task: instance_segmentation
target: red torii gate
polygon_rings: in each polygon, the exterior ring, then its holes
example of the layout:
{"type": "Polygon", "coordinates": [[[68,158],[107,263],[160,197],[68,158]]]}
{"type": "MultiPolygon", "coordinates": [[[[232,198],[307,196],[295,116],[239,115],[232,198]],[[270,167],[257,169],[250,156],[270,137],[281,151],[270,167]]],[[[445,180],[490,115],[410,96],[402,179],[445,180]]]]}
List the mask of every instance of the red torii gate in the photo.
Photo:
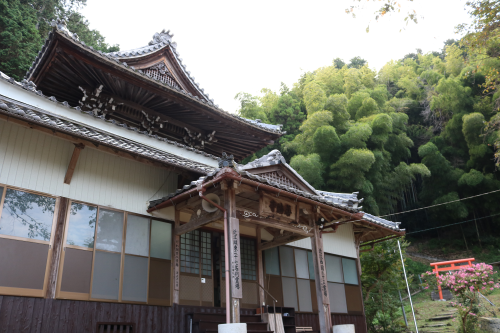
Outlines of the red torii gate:
{"type": "MultiPolygon", "coordinates": [[[[457,270],[461,269],[465,267],[470,267],[472,266],[472,262],[475,261],[475,258],[467,258],[469,259],[464,259],[448,261],[435,263],[431,263],[430,266],[434,268],[433,269],[432,271],[436,273],[436,277],[438,277],[440,272],[448,271],[457,270]],[[454,264],[460,264],[463,263],[468,263],[468,265],[461,265],[457,266],[454,264]],[[440,267],[438,266],[443,266],[445,265],[451,265],[448,267],[440,267]]],[[[440,285],[438,283],[438,288],[439,292],[440,300],[443,300],[442,289],[440,285]]]]}

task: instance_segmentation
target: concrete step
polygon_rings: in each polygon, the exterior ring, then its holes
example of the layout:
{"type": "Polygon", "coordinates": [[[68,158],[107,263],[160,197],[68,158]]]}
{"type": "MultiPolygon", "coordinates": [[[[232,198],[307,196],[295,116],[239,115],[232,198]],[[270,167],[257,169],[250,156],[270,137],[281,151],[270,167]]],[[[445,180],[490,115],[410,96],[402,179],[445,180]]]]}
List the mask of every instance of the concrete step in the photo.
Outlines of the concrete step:
{"type": "MultiPolygon", "coordinates": [[[[210,321],[214,322],[225,323],[226,319],[226,315],[225,314],[221,314],[199,313],[194,313],[193,316],[193,322],[206,321],[210,321]]],[[[248,323],[253,322],[261,322],[261,316],[259,315],[241,315],[240,318],[240,322],[244,322],[248,323]]]]}
{"type": "MultiPolygon", "coordinates": [[[[201,332],[205,332],[208,330],[218,330],[218,325],[222,323],[221,322],[215,321],[198,321],[197,324],[199,325],[199,329],[201,332]]],[[[250,331],[267,331],[267,323],[263,323],[261,321],[260,323],[254,322],[248,322],[247,325],[247,330],[250,331]]]]}

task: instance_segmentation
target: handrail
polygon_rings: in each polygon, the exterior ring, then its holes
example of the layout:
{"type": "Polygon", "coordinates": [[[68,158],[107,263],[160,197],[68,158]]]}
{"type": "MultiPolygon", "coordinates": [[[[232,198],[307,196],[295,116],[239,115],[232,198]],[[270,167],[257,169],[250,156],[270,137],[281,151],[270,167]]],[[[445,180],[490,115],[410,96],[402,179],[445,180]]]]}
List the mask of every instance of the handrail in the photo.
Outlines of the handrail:
{"type": "Polygon", "coordinates": [[[274,332],[276,332],[277,328],[276,316],[275,303],[277,303],[277,301],[261,284],[257,282],[255,283],[274,300],[273,304],[273,308],[274,328],[274,332]]]}
{"type": "Polygon", "coordinates": [[[262,286],[258,283],[256,284],[265,291],[276,303],[277,301],[277,299],[276,299],[262,286]]]}

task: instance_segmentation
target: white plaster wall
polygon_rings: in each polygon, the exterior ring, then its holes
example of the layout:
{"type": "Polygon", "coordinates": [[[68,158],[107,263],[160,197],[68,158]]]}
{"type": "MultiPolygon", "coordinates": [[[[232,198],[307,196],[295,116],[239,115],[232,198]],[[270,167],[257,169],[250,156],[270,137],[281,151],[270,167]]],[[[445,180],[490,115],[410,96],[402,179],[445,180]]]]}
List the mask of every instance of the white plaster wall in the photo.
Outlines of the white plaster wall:
{"type": "MultiPolygon", "coordinates": [[[[357,258],[356,251],[354,240],[354,236],[352,224],[346,224],[339,226],[339,227],[336,233],[322,234],[323,240],[324,252],[337,255],[348,257],[357,258]]],[[[292,246],[311,250],[311,238],[306,238],[301,240],[290,243],[288,245],[292,246]]]]}
{"type": "Polygon", "coordinates": [[[76,122],[97,128],[107,132],[157,149],[213,167],[218,167],[218,162],[212,158],[197,153],[172,144],[169,144],[151,137],[137,133],[116,125],[101,120],[51,101],[43,97],[39,96],[16,85],[14,85],[4,80],[0,80],[0,91],[2,95],[44,110],[56,115],[64,117],[76,122]]]}
{"type": "MultiPolygon", "coordinates": [[[[136,213],[147,214],[147,201],[159,198],[176,190],[177,184],[177,174],[171,171],[109,154],[87,147],[82,150],[70,185],[64,184],[64,179],[74,147],[72,143],[35,130],[29,129],[0,119],[0,184],[4,184],[54,195],[101,205],[136,213]]],[[[161,217],[173,219],[173,213],[169,212],[161,217]]]]}

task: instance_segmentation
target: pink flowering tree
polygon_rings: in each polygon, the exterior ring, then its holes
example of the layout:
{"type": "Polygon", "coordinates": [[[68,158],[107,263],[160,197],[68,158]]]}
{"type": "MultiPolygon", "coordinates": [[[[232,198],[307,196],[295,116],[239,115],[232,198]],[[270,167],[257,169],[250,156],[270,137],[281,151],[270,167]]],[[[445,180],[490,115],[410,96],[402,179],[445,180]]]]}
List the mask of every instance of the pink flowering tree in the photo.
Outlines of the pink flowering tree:
{"type": "Polygon", "coordinates": [[[495,283],[493,266],[481,263],[455,271],[450,271],[445,274],[441,273],[437,278],[434,272],[427,272],[422,275],[426,282],[425,284],[427,289],[431,285],[439,284],[443,288],[449,289],[455,295],[455,301],[450,303],[458,309],[459,328],[459,332],[466,333],[475,332],[477,327],[478,316],[481,312],[480,295],[478,294],[487,295],[492,292],[495,288],[500,288],[500,284],[495,283]]]}

